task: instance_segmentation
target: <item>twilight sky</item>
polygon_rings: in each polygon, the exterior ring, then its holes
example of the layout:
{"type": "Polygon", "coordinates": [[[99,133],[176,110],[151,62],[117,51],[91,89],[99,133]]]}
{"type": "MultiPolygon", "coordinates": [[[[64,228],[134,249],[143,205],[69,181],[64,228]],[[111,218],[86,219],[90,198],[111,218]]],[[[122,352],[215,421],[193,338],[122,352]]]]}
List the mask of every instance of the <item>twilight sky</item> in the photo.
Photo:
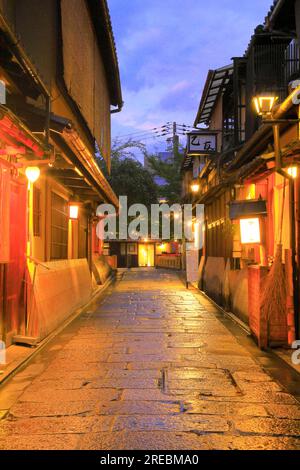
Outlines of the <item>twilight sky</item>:
{"type": "MultiPolygon", "coordinates": [[[[168,121],[176,121],[181,124],[193,124],[208,70],[227,65],[232,57],[243,55],[255,27],[262,24],[273,0],[108,0],[119,59],[124,102],[125,106],[121,113],[113,116],[113,137],[122,136],[129,133],[160,126],[168,121]]],[[[145,143],[152,145],[152,141],[148,139],[145,143]]]]}

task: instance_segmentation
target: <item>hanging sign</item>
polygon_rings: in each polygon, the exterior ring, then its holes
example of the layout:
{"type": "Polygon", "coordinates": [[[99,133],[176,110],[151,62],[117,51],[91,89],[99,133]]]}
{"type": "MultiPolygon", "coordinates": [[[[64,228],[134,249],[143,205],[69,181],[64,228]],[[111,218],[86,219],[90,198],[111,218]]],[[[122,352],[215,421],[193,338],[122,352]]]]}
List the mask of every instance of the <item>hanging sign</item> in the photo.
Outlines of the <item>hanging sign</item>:
{"type": "Polygon", "coordinates": [[[201,131],[193,132],[187,134],[187,151],[188,155],[205,156],[217,153],[217,132],[201,131]]]}

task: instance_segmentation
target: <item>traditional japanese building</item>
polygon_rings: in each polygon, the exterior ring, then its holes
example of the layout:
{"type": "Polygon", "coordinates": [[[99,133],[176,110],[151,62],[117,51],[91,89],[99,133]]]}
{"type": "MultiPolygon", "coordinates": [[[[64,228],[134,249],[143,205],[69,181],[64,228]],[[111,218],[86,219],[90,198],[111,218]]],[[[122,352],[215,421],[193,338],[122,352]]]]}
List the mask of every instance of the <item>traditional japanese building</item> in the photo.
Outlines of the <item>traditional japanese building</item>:
{"type": "Polygon", "coordinates": [[[109,12],[106,0],[8,0],[0,0],[0,282],[0,338],[8,345],[14,342],[37,342],[49,334],[78,308],[88,302],[95,287],[107,277],[109,267],[101,255],[102,247],[96,236],[96,208],[102,201],[118,206],[118,200],[97,163],[103,158],[110,168],[111,114],[122,109],[122,98],[118,62],[109,12]],[[32,28],[33,18],[37,27],[32,28]]]}
{"type": "Polygon", "coordinates": [[[199,286],[222,307],[232,312],[248,325],[261,346],[291,344],[299,335],[300,320],[299,311],[299,192],[300,136],[299,132],[300,52],[296,31],[298,23],[297,16],[299,2],[278,1],[268,16],[264,25],[257,28],[243,57],[235,58],[228,66],[209,71],[194,125],[217,133],[217,152],[212,156],[200,158],[187,154],[183,166],[183,201],[205,204],[205,240],[200,267],[199,286]],[[274,302],[274,292],[277,288],[279,270],[284,273],[283,291],[285,298],[283,302],[274,302]],[[196,179],[199,184],[199,191],[192,193],[191,184],[196,179]],[[272,314],[266,315],[269,303],[273,309],[272,314]]]}

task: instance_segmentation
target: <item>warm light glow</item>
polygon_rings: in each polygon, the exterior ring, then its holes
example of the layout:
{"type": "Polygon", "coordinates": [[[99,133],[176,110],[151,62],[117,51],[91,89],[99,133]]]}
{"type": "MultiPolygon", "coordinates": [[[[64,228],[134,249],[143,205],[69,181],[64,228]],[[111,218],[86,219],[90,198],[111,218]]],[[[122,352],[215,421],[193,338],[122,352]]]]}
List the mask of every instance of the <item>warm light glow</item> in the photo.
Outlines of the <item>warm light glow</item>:
{"type": "Polygon", "coordinates": [[[83,177],[83,175],[77,167],[75,167],[75,170],[78,175],[82,177],[83,177]]]}
{"type": "Polygon", "coordinates": [[[241,219],[240,221],[241,239],[241,243],[244,244],[249,244],[260,243],[261,241],[260,226],[260,222],[259,218],[253,218],[249,219],[241,219]]]}
{"type": "Polygon", "coordinates": [[[139,266],[142,267],[154,267],[155,261],[155,254],[154,245],[150,245],[148,244],[146,245],[139,245],[139,266]]]}
{"type": "Polygon", "coordinates": [[[257,114],[261,116],[271,114],[275,104],[278,98],[273,96],[258,96],[253,99],[253,100],[257,114]]]}
{"type": "Polygon", "coordinates": [[[254,200],[256,197],[256,185],[254,184],[250,184],[248,188],[247,200],[254,200]]]}
{"type": "Polygon", "coordinates": [[[75,204],[70,204],[69,207],[69,218],[72,220],[76,220],[78,219],[79,211],[79,206],[75,204]]]}
{"type": "Polygon", "coordinates": [[[292,166],[287,169],[287,173],[293,178],[296,179],[298,176],[298,167],[296,166],[292,166]]]}
{"type": "Polygon", "coordinates": [[[195,181],[191,184],[191,191],[194,193],[198,193],[200,189],[200,186],[199,182],[195,181]]]}
{"type": "Polygon", "coordinates": [[[27,167],[25,171],[26,176],[29,182],[33,184],[34,183],[39,179],[40,175],[40,169],[37,167],[27,167]]]}

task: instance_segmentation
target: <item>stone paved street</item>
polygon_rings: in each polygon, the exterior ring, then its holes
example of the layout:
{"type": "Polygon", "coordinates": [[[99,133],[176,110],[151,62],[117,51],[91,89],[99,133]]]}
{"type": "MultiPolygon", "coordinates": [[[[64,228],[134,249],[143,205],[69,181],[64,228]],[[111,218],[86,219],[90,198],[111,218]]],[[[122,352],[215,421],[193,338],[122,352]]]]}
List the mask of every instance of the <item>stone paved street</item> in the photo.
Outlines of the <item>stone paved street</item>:
{"type": "Polygon", "coordinates": [[[94,303],[87,312],[77,319],[59,335],[22,371],[0,391],[0,449],[170,449],[300,449],[300,407],[298,402],[264,370],[251,353],[225,326],[220,314],[210,302],[195,291],[186,289],[175,273],[147,270],[126,273],[122,281],[117,283],[106,298],[94,303]]]}

